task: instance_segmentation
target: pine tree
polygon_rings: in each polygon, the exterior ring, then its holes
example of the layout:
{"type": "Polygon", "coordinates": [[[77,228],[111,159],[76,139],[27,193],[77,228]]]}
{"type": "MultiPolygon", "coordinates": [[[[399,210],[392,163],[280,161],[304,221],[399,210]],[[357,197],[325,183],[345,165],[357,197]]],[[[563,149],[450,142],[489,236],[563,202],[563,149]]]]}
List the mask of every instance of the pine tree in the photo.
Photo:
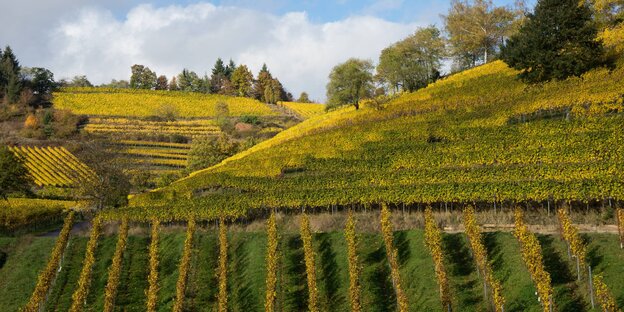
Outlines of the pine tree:
{"type": "Polygon", "coordinates": [[[0,72],[2,72],[1,76],[3,76],[3,82],[0,86],[0,90],[6,97],[9,103],[16,103],[19,98],[21,91],[20,66],[18,61],[12,50],[8,45],[6,47],[3,54],[0,60],[0,72]]]}
{"type": "Polygon", "coordinates": [[[223,87],[224,81],[226,78],[226,69],[224,65],[224,63],[221,58],[218,58],[212,70],[211,81],[210,80],[211,86],[211,93],[220,93],[223,87]]]}
{"type": "Polygon", "coordinates": [[[225,76],[230,80],[231,80],[233,72],[235,71],[237,67],[233,60],[231,59],[230,58],[229,63],[225,68],[225,76]]]}
{"type": "Polygon", "coordinates": [[[597,35],[597,30],[592,18],[592,11],[585,2],[580,3],[576,0],[539,0],[533,13],[528,15],[527,21],[520,29],[519,33],[509,39],[506,46],[502,48],[502,59],[510,66],[521,71],[520,78],[530,82],[539,82],[554,79],[564,79],[570,76],[578,76],[602,63],[604,51],[601,43],[595,40],[597,35]]]}

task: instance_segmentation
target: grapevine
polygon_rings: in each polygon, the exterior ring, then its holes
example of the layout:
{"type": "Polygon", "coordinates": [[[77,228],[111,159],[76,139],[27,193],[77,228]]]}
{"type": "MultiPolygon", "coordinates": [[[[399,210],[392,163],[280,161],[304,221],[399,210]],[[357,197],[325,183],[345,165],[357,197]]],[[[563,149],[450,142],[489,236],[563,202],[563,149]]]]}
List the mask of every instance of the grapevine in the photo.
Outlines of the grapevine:
{"type": "Polygon", "coordinates": [[[308,215],[304,213],[301,216],[301,225],[300,223],[301,238],[303,242],[304,253],[306,269],[309,298],[308,303],[308,308],[310,312],[315,312],[319,311],[318,306],[318,292],[316,280],[315,257],[312,242],[312,238],[308,215]]]}
{"type": "Polygon", "coordinates": [[[105,288],[104,305],[104,312],[113,312],[121,271],[123,256],[126,247],[128,232],[128,222],[127,218],[123,218],[121,223],[118,235],[115,252],[113,256],[112,263],[108,271],[108,280],[105,288]]]}
{"type": "Polygon", "coordinates": [[[159,267],[158,252],[159,226],[160,224],[159,220],[155,219],[152,221],[151,238],[151,242],[149,248],[149,273],[148,280],[149,286],[147,290],[147,311],[152,312],[156,311],[157,300],[158,296],[158,265],[159,267]]]}
{"type": "Polygon", "coordinates": [[[265,312],[271,312],[275,310],[276,289],[277,281],[278,259],[277,248],[278,250],[278,240],[279,240],[276,221],[274,212],[272,212],[267,222],[267,247],[266,264],[267,270],[266,285],[265,312]]]}
{"type": "Polygon", "coordinates": [[[218,282],[219,286],[218,295],[218,312],[227,312],[227,303],[228,299],[227,288],[227,252],[228,248],[227,233],[227,227],[223,218],[221,218],[219,224],[219,253],[218,276],[218,282]]]}
{"type": "Polygon", "coordinates": [[[602,308],[606,312],[615,312],[622,311],[617,307],[617,303],[615,299],[604,282],[602,276],[597,275],[593,277],[593,286],[595,290],[596,297],[602,308]]]}
{"type": "Polygon", "coordinates": [[[173,312],[183,312],[185,293],[188,273],[190,265],[193,242],[193,238],[195,230],[195,223],[194,218],[188,221],[186,237],[184,244],[184,248],[182,257],[180,262],[179,269],[179,274],[176,286],[176,298],[174,303],[173,312]]]}
{"type": "Polygon", "coordinates": [[[516,207],[515,214],[515,222],[514,235],[520,243],[522,250],[522,254],[524,262],[537,288],[537,293],[543,308],[543,312],[550,312],[552,307],[552,299],[553,291],[550,274],[545,270],[541,248],[536,236],[530,232],[528,228],[524,222],[522,209],[516,207]]]}
{"type": "Polygon", "coordinates": [[[577,261],[577,267],[578,279],[580,280],[581,276],[580,269],[585,267],[586,247],[581,237],[578,232],[578,229],[573,225],[569,216],[566,209],[560,208],[558,211],[558,216],[560,227],[560,231],[562,236],[568,245],[569,249],[574,257],[576,257],[577,261]]]}
{"type": "Polygon", "coordinates": [[[74,219],[74,212],[71,210],[65,219],[63,227],[58,237],[46,266],[39,276],[37,283],[28,303],[23,310],[29,312],[36,312],[40,310],[45,303],[46,297],[58,271],[61,260],[69,238],[74,219]]]}
{"type": "Polygon", "coordinates": [[[385,244],[388,261],[390,265],[392,279],[397,298],[398,308],[399,312],[405,312],[409,310],[407,298],[402,288],[398,260],[398,253],[393,243],[393,227],[390,219],[391,215],[385,202],[382,206],[380,219],[383,239],[385,244]]]}
{"type": "Polygon", "coordinates": [[[357,252],[358,240],[357,242],[356,223],[352,210],[349,210],[345,229],[344,233],[347,244],[349,276],[349,295],[351,310],[353,312],[357,312],[361,311],[360,294],[361,290],[360,283],[360,279],[361,265],[358,258],[357,252]]]}
{"type": "Polygon", "coordinates": [[[483,244],[480,226],[478,224],[475,215],[475,210],[469,206],[464,209],[464,224],[473,255],[477,264],[478,270],[483,274],[485,285],[489,286],[491,291],[495,309],[496,312],[504,311],[504,305],[505,301],[502,295],[502,287],[500,283],[493,275],[491,265],[487,258],[487,252],[483,244]]]}
{"type": "Polygon", "coordinates": [[[434,262],[434,268],[438,285],[443,310],[450,310],[451,302],[448,279],[443,259],[444,258],[442,246],[442,234],[433,216],[431,207],[427,207],[425,210],[425,243],[431,254],[434,262]]]}
{"type": "Polygon", "coordinates": [[[96,216],[92,222],[92,227],[89,241],[88,241],[82,269],[79,277],[77,289],[75,291],[72,296],[72,304],[70,310],[72,312],[76,312],[83,311],[86,301],[91,283],[91,277],[93,266],[95,262],[95,254],[101,229],[102,222],[100,218],[96,216]]]}

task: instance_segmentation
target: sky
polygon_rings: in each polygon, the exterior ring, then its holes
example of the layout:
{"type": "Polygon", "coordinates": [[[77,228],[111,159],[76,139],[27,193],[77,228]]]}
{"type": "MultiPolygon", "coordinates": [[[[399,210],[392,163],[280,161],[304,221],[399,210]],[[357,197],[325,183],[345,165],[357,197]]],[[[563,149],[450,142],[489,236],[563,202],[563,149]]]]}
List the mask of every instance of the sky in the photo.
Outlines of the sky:
{"type": "MultiPolygon", "coordinates": [[[[256,74],[265,62],[274,76],[278,77],[287,90],[297,96],[304,90],[316,101],[325,100],[325,87],[332,67],[352,57],[368,59],[376,62],[382,49],[414,32],[417,28],[432,25],[443,27],[440,16],[447,12],[451,0],[299,0],[206,0],[202,1],[170,0],[141,1],[137,0],[0,0],[0,46],[10,45],[18,57],[22,66],[49,68],[55,75],[56,80],[85,74],[93,84],[107,83],[113,80],[129,79],[131,65],[142,64],[169,78],[187,68],[201,75],[209,74],[217,58],[232,59],[238,64],[245,64],[256,74]]],[[[510,5],[514,0],[494,0],[496,5],[510,5]]]]}

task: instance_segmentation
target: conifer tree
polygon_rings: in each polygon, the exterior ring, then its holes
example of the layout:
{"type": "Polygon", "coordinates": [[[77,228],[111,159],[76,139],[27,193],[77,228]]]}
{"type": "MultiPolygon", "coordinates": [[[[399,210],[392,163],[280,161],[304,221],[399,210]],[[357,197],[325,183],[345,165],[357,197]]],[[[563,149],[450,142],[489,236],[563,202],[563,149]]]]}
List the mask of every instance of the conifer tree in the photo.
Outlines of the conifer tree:
{"type": "Polygon", "coordinates": [[[2,78],[2,84],[0,84],[0,93],[4,94],[10,104],[15,103],[18,101],[21,90],[20,67],[18,60],[10,47],[7,45],[0,60],[0,70],[2,78]]]}
{"type": "Polygon", "coordinates": [[[587,3],[576,0],[539,0],[533,13],[528,15],[526,22],[520,29],[519,33],[511,37],[503,48],[501,57],[510,66],[521,71],[520,76],[523,80],[531,82],[539,82],[554,79],[564,79],[570,76],[578,76],[602,63],[604,52],[601,42],[596,41],[597,30],[592,18],[592,12],[587,3]]]}

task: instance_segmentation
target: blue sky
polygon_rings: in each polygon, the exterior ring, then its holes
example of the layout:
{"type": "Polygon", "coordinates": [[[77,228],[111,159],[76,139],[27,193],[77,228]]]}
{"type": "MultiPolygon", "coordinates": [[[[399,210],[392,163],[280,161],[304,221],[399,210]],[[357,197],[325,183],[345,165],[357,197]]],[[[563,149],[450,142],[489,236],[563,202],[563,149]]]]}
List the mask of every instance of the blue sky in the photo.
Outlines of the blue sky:
{"type": "MultiPolygon", "coordinates": [[[[16,1],[0,0],[0,45],[11,45],[23,65],[50,68],[57,79],[85,75],[95,84],[107,83],[112,79],[128,79],[132,64],[142,64],[169,78],[187,68],[201,75],[208,73],[218,57],[245,64],[256,74],[264,62],[294,95],[306,90],[317,101],[324,101],[328,74],[333,66],[352,57],[377,60],[382,49],[414,32],[417,28],[434,24],[442,28],[440,15],[447,12],[451,1],[397,0],[304,0],[300,1],[280,0],[208,0],[204,1],[140,0],[57,0],[53,1],[27,0],[16,1]]],[[[496,5],[510,5],[514,0],[494,0],[496,5]]],[[[536,0],[528,0],[531,7],[536,0]]]]}

